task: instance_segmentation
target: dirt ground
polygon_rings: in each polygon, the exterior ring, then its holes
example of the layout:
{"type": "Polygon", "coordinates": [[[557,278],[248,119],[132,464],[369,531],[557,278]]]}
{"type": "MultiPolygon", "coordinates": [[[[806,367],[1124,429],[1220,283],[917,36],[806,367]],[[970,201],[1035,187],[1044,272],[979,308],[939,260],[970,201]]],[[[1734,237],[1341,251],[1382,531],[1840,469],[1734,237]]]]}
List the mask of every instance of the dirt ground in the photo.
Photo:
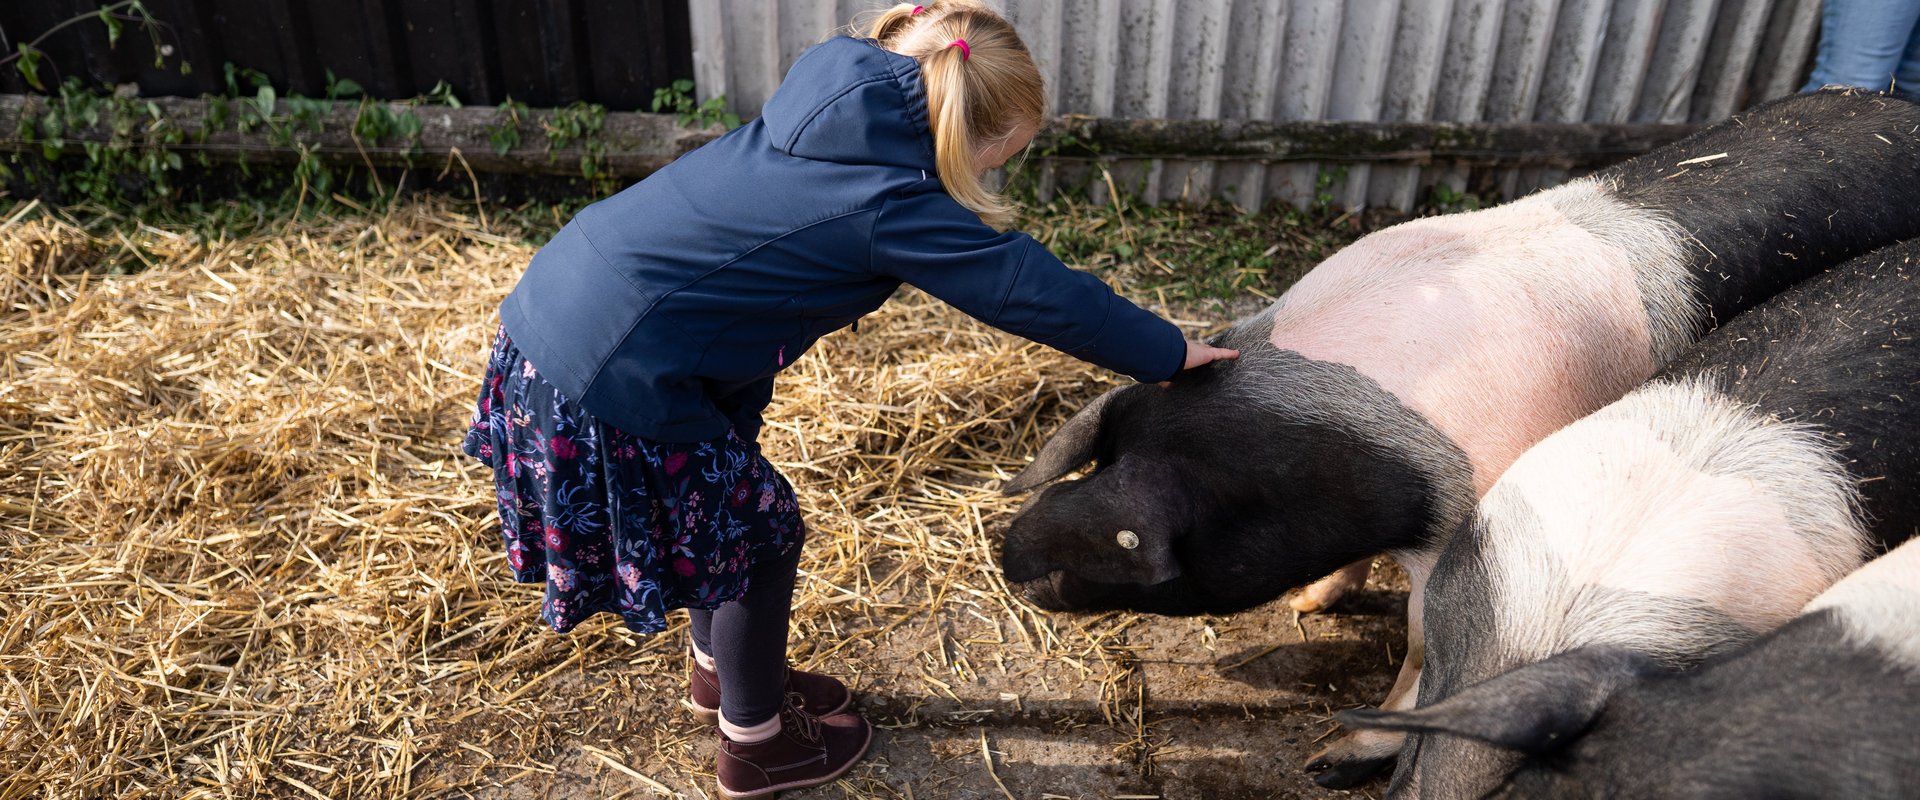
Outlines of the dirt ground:
{"type": "MultiPolygon", "coordinates": [[[[1302,765],[1341,732],[1332,712],[1379,703],[1391,686],[1405,652],[1407,577],[1390,558],[1381,557],[1364,592],[1346,598],[1329,613],[1298,616],[1281,600],[1228,617],[1175,618],[1126,613],[1048,615],[1054,624],[1100,644],[1088,659],[1065,656],[998,612],[1005,606],[963,593],[930,600],[911,587],[875,599],[876,608],[925,606],[928,614],[903,625],[885,613],[865,620],[870,629],[847,628],[846,646],[798,640],[791,655],[796,665],[841,676],[856,693],[856,707],[877,725],[868,758],[835,784],[779,795],[790,800],[865,798],[984,800],[1235,800],[1385,796],[1386,774],[1347,791],[1322,788],[1302,765]]],[[[673,707],[664,712],[676,734],[669,746],[649,752],[617,737],[582,737],[578,747],[558,747],[550,776],[531,776],[473,796],[510,799],[582,796],[718,797],[710,770],[716,746],[712,733],[673,707]]],[[[1229,320],[1258,312],[1266,301],[1250,297],[1202,308],[1189,303],[1173,310],[1175,318],[1229,320]]],[[[661,714],[662,698],[607,695],[607,709],[636,719],[661,714]]],[[[613,677],[616,668],[579,671],[552,688],[563,695],[613,677]]],[[[668,684],[657,692],[671,702],[683,688],[668,684]]],[[[987,527],[996,544],[1005,527],[1003,520],[987,527]]],[[[683,633],[664,636],[683,648],[683,633]]]]}
{"type": "MultiPolygon", "coordinates": [[[[977,613],[978,602],[956,598],[933,616],[816,660],[819,668],[848,678],[858,705],[879,728],[868,759],[834,785],[780,795],[790,800],[870,797],[1095,800],[1382,797],[1384,776],[1347,792],[1318,787],[1300,765],[1338,732],[1330,713],[1379,701],[1390,686],[1404,649],[1406,578],[1390,560],[1382,558],[1365,592],[1346,599],[1335,613],[1297,617],[1281,601],[1228,617],[1170,618],[1115,613],[1072,618],[1071,624],[1112,631],[1106,662],[1075,670],[1070,659],[1038,659],[1030,646],[977,613]],[[948,642],[970,642],[973,656],[993,652],[993,663],[955,663],[948,642]],[[1109,683],[1101,676],[1116,667],[1123,679],[1109,683]]],[[[672,724],[681,736],[671,752],[645,753],[623,748],[619,737],[582,737],[582,747],[563,748],[552,775],[476,793],[477,797],[715,796],[711,774],[683,767],[711,762],[715,745],[711,732],[681,714],[672,724]],[[585,748],[632,755],[621,763],[647,778],[635,777],[585,748]]],[[[608,709],[616,715],[659,713],[659,703],[612,697],[608,709]]],[[[564,693],[609,677],[589,670],[554,688],[564,693]]]]}

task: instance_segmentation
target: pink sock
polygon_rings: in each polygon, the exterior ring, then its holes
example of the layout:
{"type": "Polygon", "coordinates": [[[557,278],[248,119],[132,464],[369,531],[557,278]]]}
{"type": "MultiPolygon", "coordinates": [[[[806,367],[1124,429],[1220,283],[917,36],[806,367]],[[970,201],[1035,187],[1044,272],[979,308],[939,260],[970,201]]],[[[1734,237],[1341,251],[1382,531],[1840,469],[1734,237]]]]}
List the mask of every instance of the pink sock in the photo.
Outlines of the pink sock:
{"type": "Polygon", "coordinates": [[[718,726],[728,739],[741,744],[752,744],[762,742],[772,738],[781,729],[779,716],[777,715],[759,724],[751,726],[741,726],[727,720],[723,713],[718,726]]]}
{"type": "Polygon", "coordinates": [[[715,671],[716,663],[712,656],[702,651],[696,645],[691,647],[692,652],[696,661],[701,668],[711,672],[715,671]]]}

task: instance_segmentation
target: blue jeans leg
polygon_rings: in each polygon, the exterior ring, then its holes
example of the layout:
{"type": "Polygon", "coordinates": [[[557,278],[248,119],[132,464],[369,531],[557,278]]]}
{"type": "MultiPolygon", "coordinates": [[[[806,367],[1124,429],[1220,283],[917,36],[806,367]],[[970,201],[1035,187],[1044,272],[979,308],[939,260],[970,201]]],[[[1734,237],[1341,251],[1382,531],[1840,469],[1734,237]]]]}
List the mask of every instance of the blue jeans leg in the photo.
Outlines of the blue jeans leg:
{"type": "MultiPolygon", "coordinates": [[[[1896,75],[1894,89],[1910,99],[1920,101],[1920,22],[1917,22],[1914,30],[1910,35],[1896,75]]],[[[1916,0],[1916,4],[1920,4],[1920,0],[1916,0]]]]}
{"type": "Polygon", "coordinates": [[[1822,11],[1822,26],[1813,73],[1804,91],[1827,85],[1844,85],[1882,91],[1907,82],[1907,74],[1920,80],[1920,40],[1916,40],[1916,27],[1920,25],[1920,0],[1824,0],[1822,11]]]}

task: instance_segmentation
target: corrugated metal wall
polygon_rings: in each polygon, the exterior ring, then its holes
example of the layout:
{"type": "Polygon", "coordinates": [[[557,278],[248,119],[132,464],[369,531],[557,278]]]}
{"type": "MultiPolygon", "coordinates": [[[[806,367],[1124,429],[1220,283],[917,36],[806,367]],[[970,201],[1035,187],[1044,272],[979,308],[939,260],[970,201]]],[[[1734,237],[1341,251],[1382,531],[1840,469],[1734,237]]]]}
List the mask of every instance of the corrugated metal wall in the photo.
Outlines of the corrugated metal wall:
{"type": "MultiPolygon", "coordinates": [[[[1109,117],[1494,122],[1703,122],[1794,90],[1804,77],[1817,26],[1817,0],[1144,0],[1003,0],[997,4],[1020,29],[1049,83],[1055,113],[1109,117]]],[[[784,0],[776,5],[746,0],[693,0],[690,8],[697,85],[704,98],[724,94],[737,112],[754,114],[797,54],[875,3],[846,0],[784,0]]],[[[1149,200],[1221,196],[1247,208],[1275,198],[1304,206],[1324,191],[1338,205],[1411,207],[1434,182],[1465,189],[1469,174],[1459,168],[1355,164],[1324,172],[1345,178],[1322,187],[1323,164],[1156,162],[1114,166],[1115,181],[1149,200]]],[[[1527,169],[1474,176],[1509,197],[1566,179],[1556,170],[1527,169]]],[[[1063,169],[1061,180],[1085,178],[1063,169]]]]}
{"type": "MultiPolygon", "coordinates": [[[[281,91],[316,96],[325,93],[327,72],[356,81],[374,98],[405,98],[428,92],[442,80],[466,103],[493,105],[508,97],[537,106],[556,106],[585,99],[622,111],[647,110],[656,89],[692,75],[687,0],[600,2],[596,0],[144,0],[170,53],[156,69],[151,39],[131,21],[117,44],[110,44],[106,27],[91,19],[56,31],[40,45],[48,56],[40,75],[51,86],[70,76],[100,87],[136,82],[144,96],[223,94],[226,64],[260,71],[281,91]]],[[[0,0],[0,53],[55,29],[64,21],[98,10],[107,0],[0,0]]],[[[0,70],[0,92],[21,93],[29,88],[10,64],[0,70]]]]}

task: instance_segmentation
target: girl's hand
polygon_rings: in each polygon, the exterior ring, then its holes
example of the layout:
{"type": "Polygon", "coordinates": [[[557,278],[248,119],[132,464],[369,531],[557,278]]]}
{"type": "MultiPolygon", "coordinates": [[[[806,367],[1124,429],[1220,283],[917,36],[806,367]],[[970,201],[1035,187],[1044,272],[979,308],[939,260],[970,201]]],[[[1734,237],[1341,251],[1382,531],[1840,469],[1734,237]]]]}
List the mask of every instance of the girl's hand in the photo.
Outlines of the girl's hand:
{"type": "MultiPolygon", "coordinates": [[[[1217,360],[1234,359],[1240,356],[1239,350],[1214,347],[1205,343],[1189,339],[1186,343],[1186,354],[1182,371],[1194,369],[1217,360]]],[[[1164,387],[1168,386],[1170,382],[1160,382],[1160,386],[1164,387]]]]}

